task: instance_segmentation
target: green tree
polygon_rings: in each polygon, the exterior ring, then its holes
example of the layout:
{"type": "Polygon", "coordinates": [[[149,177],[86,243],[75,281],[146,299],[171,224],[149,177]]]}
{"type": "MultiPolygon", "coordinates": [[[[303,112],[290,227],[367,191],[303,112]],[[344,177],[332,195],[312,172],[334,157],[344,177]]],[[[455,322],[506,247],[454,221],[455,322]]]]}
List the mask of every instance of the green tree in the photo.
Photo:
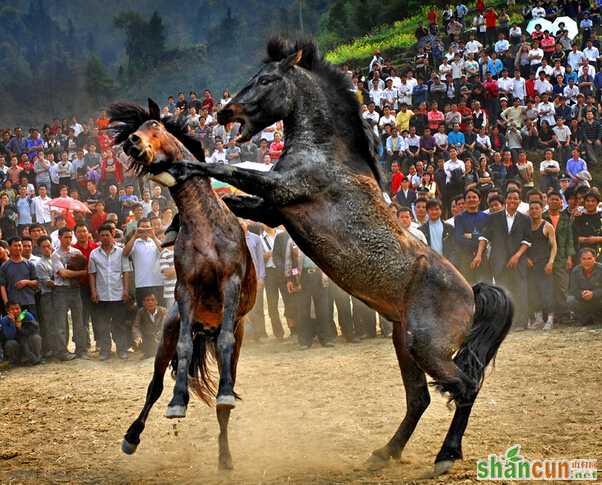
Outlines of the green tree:
{"type": "Polygon", "coordinates": [[[165,51],[165,45],[166,41],[165,32],[165,27],[162,18],[158,15],[157,11],[154,11],[148,23],[147,34],[146,34],[148,45],[148,53],[153,63],[153,67],[155,66],[165,51]]]}
{"type": "Polygon", "coordinates": [[[112,79],[106,70],[105,67],[97,56],[91,55],[86,63],[85,72],[85,89],[90,99],[94,101],[95,105],[99,105],[104,101],[108,100],[113,93],[114,84],[112,79]]]}

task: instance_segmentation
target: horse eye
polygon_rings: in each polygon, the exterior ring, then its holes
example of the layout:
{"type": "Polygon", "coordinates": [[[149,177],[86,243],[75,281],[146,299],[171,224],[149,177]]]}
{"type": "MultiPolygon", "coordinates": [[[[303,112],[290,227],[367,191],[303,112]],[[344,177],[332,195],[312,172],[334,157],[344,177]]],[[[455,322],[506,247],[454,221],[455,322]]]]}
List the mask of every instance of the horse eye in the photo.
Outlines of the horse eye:
{"type": "Polygon", "coordinates": [[[261,78],[258,83],[264,86],[269,84],[273,81],[272,80],[271,78],[264,77],[266,78],[261,78]]]}

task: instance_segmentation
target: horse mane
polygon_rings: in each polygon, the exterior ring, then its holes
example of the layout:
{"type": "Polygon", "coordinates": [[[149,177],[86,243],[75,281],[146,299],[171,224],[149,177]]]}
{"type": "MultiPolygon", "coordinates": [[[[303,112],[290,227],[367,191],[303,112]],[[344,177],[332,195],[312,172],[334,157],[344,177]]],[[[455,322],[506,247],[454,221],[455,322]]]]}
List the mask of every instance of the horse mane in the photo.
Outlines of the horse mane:
{"type": "Polygon", "coordinates": [[[297,65],[317,75],[332,89],[325,94],[333,99],[330,107],[334,113],[334,118],[344,120],[347,124],[346,130],[355,149],[366,162],[378,184],[382,187],[382,176],[379,168],[377,151],[378,141],[376,136],[366,121],[361,117],[359,104],[350,80],[345,73],[325,60],[313,40],[300,40],[293,44],[279,36],[270,39],[267,45],[267,56],[264,60],[264,63],[278,62],[302,50],[302,56],[297,65]]]}
{"type": "MultiPolygon", "coordinates": [[[[143,123],[153,119],[149,111],[136,104],[128,102],[119,102],[111,105],[108,110],[108,115],[110,120],[109,131],[113,134],[115,144],[119,144],[125,142],[130,134],[134,133],[143,123]]],[[[155,120],[163,124],[167,131],[181,142],[191,153],[198,161],[203,162],[206,160],[202,143],[188,134],[184,117],[175,118],[171,116],[167,118],[155,120]]]]}

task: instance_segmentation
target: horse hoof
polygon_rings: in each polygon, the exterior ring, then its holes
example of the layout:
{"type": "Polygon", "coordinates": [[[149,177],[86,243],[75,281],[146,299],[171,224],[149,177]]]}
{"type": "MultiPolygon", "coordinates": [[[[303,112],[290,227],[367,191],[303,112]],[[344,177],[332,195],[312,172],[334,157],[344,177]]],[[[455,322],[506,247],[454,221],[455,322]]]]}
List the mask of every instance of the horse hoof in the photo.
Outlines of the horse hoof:
{"type": "Polygon", "coordinates": [[[216,402],[216,408],[221,409],[231,409],[235,408],[235,397],[232,395],[221,395],[217,397],[216,402]]]}
{"type": "Polygon", "coordinates": [[[433,478],[445,474],[449,473],[453,467],[455,462],[454,460],[445,460],[434,463],[433,473],[426,478],[433,478]]]}
{"type": "Polygon", "coordinates": [[[390,459],[388,458],[383,458],[378,452],[382,450],[375,450],[366,462],[367,469],[373,471],[379,470],[384,468],[389,465],[390,459]]]}
{"type": "Polygon", "coordinates": [[[121,446],[122,452],[128,455],[131,455],[135,453],[138,445],[136,444],[131,443],[125,439],[123,439],[122,442],[121,446]]]}
{"type": "Polygon", "coordinates": [[[221,458],[219,459],[218,468],[220,470],[225,470],[229,471],[234,469],[232,459],[231,457],[227,457],[225,458],[221,458]]]}
{"type": "Polygon", "coordinates": [[[175,405],[171,406],[168,406],[165,415],[166,418],[183,418],[186,416],[186,412],[187,410],[186,406],[180,405],[175,405]]]}

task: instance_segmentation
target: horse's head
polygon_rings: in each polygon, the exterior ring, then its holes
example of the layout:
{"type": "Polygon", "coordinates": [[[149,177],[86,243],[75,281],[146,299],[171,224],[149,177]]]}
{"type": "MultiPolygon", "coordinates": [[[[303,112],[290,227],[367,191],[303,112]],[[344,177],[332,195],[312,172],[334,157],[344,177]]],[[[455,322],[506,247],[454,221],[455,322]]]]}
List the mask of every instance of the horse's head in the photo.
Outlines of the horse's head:
{"type": "Polygon", "coordinates": [[[237,142],[243,142],[247,141],[258,132],[278,121],[287,118],[294,108],[296,85],[292,77],[293,68],[300,64],[304,55],[303,49],[297,49],[286,42],[276,39],[268,43],[268,56],[260,70],[250,81],[217,115],[218,122],[223,125],[235,121],[241,122],[243,126],[237,142]]]}
{"type": "Polygon", "coordinates": [[[204,158],[201,143],[187,136],[178,120],[170,120],[163,122],[160,117],[159,106],[149,98],[149,108],[148,112],[138,105],[127,103],[118,103],[111,106],[109,110],[110,124],[116,144],[123,143],[123,150],[130,158],[131,166],[138,174],[151,173],[154,180],[164,185],[171,186],[175,185],[175,181],[167,171],[174,161],[198,159],[203,162],[204,158]],[[186,147],[190,145],[191,151],[186,147]]]}

